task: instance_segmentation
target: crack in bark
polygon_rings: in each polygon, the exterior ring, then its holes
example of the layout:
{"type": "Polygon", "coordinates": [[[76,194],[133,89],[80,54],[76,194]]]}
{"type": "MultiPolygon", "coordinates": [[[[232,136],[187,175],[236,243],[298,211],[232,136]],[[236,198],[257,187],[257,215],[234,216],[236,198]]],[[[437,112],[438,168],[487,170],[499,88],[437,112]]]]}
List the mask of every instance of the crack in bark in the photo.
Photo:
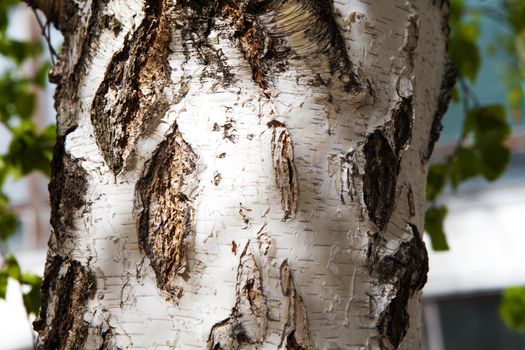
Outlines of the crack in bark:
{"type": "Polygon", "coordinates": [[[94,273],[78,261],[58,256],[47,258],[45,276],[41,287],[42,297],[42,307],[38,319],[33,322],[33,328],[38,334],[37,349],[50,350],[82,349],[88,336],[89,324],[83,320],[83,316],[86,311],[86,306],[88,299],[93,297],[96,289],[96,281],[94,273]]]}
{"type": "Polygon", "coordinates": [[[262,280],[260,272],[260,268],[255,259],[250,244],[249,240],[240,257],[237,273],[236,294],[236,301],[229,317],[222,321],[217,323],[212,328],[208,340],[208,349],[215,350],[239,349],[247,345],[255,346],[264,342],[266,336],[268,324],[268,308],[266,298],[263,292],[262,280]]]}
{"type": "Polygon", "coordinates": [[[275,173],[275,181],[281,195],[281,203],[284,214],[283,221],[291,220],[295,217],[298,207],[298,187],[297,178],[294,162],[294,157],[293,144],[287,129],[283,124],[277,121],[272,121],[267,124],[273,129],[271,145],[272,149],[271,151],[273,166],[275,173]]]}
{"type": "Polygon", "coordinates": [[[176,278],[180,276],[185,279],[189,279],[189,268],[186,261],[187,251],[194,234],[192,218],[193,214],[192,201],[184,192],[184,180],[196,170],[195,161],[197,157],[191,148],[184,140],[176,128],[157,148],[146,173],[137,183],[136,191],[142,210],[139,215],[139,245],[148,257],[155,274],[158,287],[177,297],[181,296],[182,290],[176,284],[176,278]]]}
{"type": "MultiPolygon", "coordinates": [[[[407,309],[409,300],[417,291],[422,289],[427,280],[428,266],[428,254],[420,233],[416,225],[408,224],[413,235],[412,239],[401,244],[394,255],[385,255],[386,240],[377,233],[371,236],[367,254],[368,264],[371,276],[375,277],[380,283],[392,285],[393,290],[384,290],[384,295],[390,298],[380,315],[377,327],[382,337],[387,339],[396,349],[406,334],[410,325],[409,314],[407,309]]],[[[382,338],[381,349],[388,349],[382,338]]]]}
{"type": "Polygon", "coordinates": [[[92,105],[91,120],[98,144],[110,169],[114,174],[118,174],[124,167],[127,159],[134,151],[135,144],[140,136],[146,131],[153,121],[159,120],[165,113],[169,106],[169,102],[163,91],[170,83],[170,69],[168,65],[169,46],[171,39],[170,15],[167,8],[167,1],[159,1],[146,6],[145,16],[140,26],[134,34],[125,38],[124,46],[119,52],[115,53],[108,67],[103,81],[97,91],[92,105]]]}
{"type": "Polygon", "coordinates": [[[413,100],[412,96],[408,97],[402,97],[400,102],[397,104],[392,113],[392,118],[394,125],[394,142],[396,153],[399,155],[400,152],[408,147],[411,139],[414,115],[413,106],[413,100]]]}
{"type": "Polygon", "coordinates": [[[67,134],[75,129],[70,129],[65,136],[57,136],[56,143],[54,147],[53,158],[51,164],[51,179],[49,183],[48,188],[50,194],[51,210],[51,224],[55,238],[55,243],[60,244],[67,240],[66,235],[69,230],[75,229],[74,224],[74,220],[78,211],[86,205],[85,198],[87,191],[87,172],[81,165],[79,160],[71,157],[65,150],[65,141],[67,134]]]}

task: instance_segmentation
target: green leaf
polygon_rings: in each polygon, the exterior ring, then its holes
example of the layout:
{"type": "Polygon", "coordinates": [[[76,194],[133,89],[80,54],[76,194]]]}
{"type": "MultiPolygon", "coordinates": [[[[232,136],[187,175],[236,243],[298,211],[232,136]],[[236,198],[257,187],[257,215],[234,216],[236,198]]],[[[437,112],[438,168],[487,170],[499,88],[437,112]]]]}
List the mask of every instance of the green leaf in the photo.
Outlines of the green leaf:
{"type": "Polygon", "coordinates": [[[49,71],[51,66],[49,62],[44,62],[41,66],[35,75],[33,79],[33,80],[40,88],[44,88],[46,85],[48,81],[48,77],[49,71]]]}
{"type": "Polygon", "coordinates": [[[30,286],[29,292],[23,294],[24,305],[28,314],[34,313],[33,314],[37,315],[39,310],[40,304],[40,288],[42,280],[39,276],[31,273],[23,273],[20,279],[20,283],[26,285],[30,286]]]}
{"type": "Polygon", "coordinates": [[[447,208],[443,206],[438,207],[431,207],[427,209],[425,217],[425,230],[429,235],[431,239],[432,246],[435,251],[445,251],[449,249],[447,241],[444,230],[444,220],[447,214],[447,208]]]}
{"type": "Polygon", "coordinates": [[[28,120],[11,129],[13,135],[8,152],[5,157],[6,163],[10,166],[11,174],[15,177],[23,176],[35,170],[41,171],[48,176],[50,173],[50,163],[52,156],[52,149],[55,142],[55,126],[49,126],[40,133],[37,132],[34,123],[28,120]]]}
{"type": "Polygon", "coordinates": [[[454,30],[450,37],[448,51],[451,60],[457,65],[460,75],[464,76],[474,82],[476,78],[481,64],[481,56],[477,45],[478,31],[478,26],[473,23],[458,23],[454,28],[454,30]]]}
{"type": "Polygon", "coordinates": [[[15,96],[14,103],[16,110],[16,114],[21,117],[19,118],[26,119],[30,118],[33,114],[35,108],[36,100],[36,96],[32,93],[24,89],[20,89],[20,90],[15,96]]]}
{"type": "Polygon", "coordinates": [[[448,170],[448,165],[445,163],[441,164],[435,164],[430,166],[427,178],[426,197],[428,201],[434,201],[441,193],[446,183],[448,170]]]}
{"type": "Polygon", "coordinates": [[[39,310],[40,306],[40,287],[39,285],[37,286],[32,286],[29,291],[28,293],[24,293],[23,296],[23,300],[24,304],[27,314],[31,314],[38,315],[39,310]]]}
{"type": "Polygon", "coordinates": [[[10,255],[6,260],[3,265],[1,269],[1,270],[6,272],[8,277],[12,278],[18,281],[20,278],[20,268],[18,263],[16,259],[13,255],[10,255]]]}
{"type": "Polygon", "coordinates": [[[8,281],[8,276],[6,271],[1,271],[0,269],[0,299],[5,299],[7,291],[8,281]]]}
{"type": "Polygon", "coordinates": [[[32,42],[13,40],[8,38],[4,36],[0,36],[0,54],[10,58],[18,65],[22,63],[27,59],[41,54],[42,50],[41,44],[37,42],[32,42]]]}
{"type": "Polygon", "coordinates": [[[490,105],[473,109],[468,114],[464,123],[464,134],[474,132],[474,144],[472,148],[479,160],[479,169],[481,174],[489,181],[493,181],[503,174],[510,160],[510,152],[505,143],[510,133],[510,126],[507,121],[504,109],[502,105],[490,105]]]}
{"type": "Polygon", "coordinates": [[[498,144],[492,145],[488,144],[488,145],[479,147],[480,152],[482,161],[481,170],[482,175],[489,181],[493,181],[500,177],[505,171],[510,161],[511,155],[510,150],[506,147],[498,144]]]}
{"type": "Polygon", "coordinates": [[[521,287],[511,287],[513,288],[508,288],[503,291],[503,298],[500,307],[499,311],[500,315],[504,322],[508,327],[517,331],[525,331],[525,288],[521,287]]]}
{"type": "Polygon", "coordinates": [[[37,275],[32,273],[25,272],[21,274],[20,279],[20,283],[32,286],[36,286],[40,287],[41,281],[41,277],[37,275]]]}
{"type": "Polygon", "coordinates": [[[478,155],[472,148],[459,147],[451,157],[450,166],[450,177],[451,183],[454,189],[458,189],[459,183],[468,179],[476,176],[480,174],[482,166],[478,155]]]}
{"type": "Polygon", "coordinates": [[[0,240],[5,241],[16,232],[17,227],[18,223],[16,215],[12,212],[4,209],[0,209],[0,240]]]}

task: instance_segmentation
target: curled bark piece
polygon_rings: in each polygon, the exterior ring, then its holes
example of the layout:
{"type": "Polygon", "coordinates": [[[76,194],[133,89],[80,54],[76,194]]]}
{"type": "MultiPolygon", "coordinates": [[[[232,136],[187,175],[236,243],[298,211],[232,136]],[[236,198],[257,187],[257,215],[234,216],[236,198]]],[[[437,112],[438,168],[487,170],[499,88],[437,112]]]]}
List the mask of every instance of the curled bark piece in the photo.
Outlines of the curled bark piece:
{"type": "Polygon", "coordinates": [[[286,349],[297,350],[304,350],[313,349],[313,344],[310,337],[307,318],[306,309],[302,299],[297,292],[291,273],[291,269],[286,259],[280,266],[280,279],[282,292],[285,297],[285,309],[281,322],[284,322],[284,326],[279,347],[285,345],[286,349]]]}
{"type": "Polygon", "coordinates": [[[283,221],[294,219],[297,211],[298,189],[294,159],[293,145],[287,129],[283,126],[277,126],[276,122],[270,122],[268,127],[273,127],[273,134],[271,143],[272,147],[272,154],[273,166],[275,174],[275,181],[281,195],[281,203],[284,214],[283,221]]]}
{"type": "Polygon", "coordinates": [[[236,302],[229,317],[213,326],[208,339],[208,349],[215,350],[239,349],[246,346],[251,349],[256,345],[261,345],[265,340],[268,324],[268,311],[267,302],[263,292],[262,281],[260,273],[260,268],[255,260],[250,245],[249,241],[241,255],[237,273],[236,302]]]}

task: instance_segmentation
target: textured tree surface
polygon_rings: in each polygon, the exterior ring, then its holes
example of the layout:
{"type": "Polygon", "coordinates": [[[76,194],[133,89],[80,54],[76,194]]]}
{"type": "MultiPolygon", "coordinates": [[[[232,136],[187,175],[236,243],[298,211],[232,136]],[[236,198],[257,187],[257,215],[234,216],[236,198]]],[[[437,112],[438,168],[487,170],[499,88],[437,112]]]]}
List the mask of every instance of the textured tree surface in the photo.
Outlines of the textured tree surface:
{"type": "Polygon", "coordinates": [[[455,75],[446,55],[448,2],[443,0],[209,0],[151,1],[129,0],[32,0],[64,34],[63,50],[50,75],[57,86],[58,136],[51,185],[53,226],[43,287],[44,305],[34,328],[39,331],[38,346],[43,349],[420,349],[421,292],[429,265],[422,237],[427,162],[441,127],[440,121],[448,103],[455,75]]]}

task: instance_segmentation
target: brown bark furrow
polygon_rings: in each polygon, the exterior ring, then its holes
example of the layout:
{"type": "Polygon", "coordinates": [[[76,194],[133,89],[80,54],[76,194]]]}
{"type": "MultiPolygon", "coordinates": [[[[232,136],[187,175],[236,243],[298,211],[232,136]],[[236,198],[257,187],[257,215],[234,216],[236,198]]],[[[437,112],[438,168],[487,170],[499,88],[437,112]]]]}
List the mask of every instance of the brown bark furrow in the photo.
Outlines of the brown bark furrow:
{"type": "Polygon", "coordinates": [[[78,211],[86,205],[85,198],[87,191],[87,173],[81,165],[79,160],[73,158],[65,151],[64,144],[66,136],[58,136],[54,148],[53,159],[51,165],[52,174],[48,189],[50,194],[51,206],[51,223],[55,237],[54,242],[60,244],[66,241],[66,235],[68,231],[74,230],[74,220],[78,211]]]}
{"type": "Polygon", "coordinates": [[[278,348],[284,344],[288,350],[306,350],[313,349],[313,343],[310,337],[308,326],[308,320],[306,312],[306,308],[301,297],[298,293],[294,284],[290,267],[286,259],[280,266],[280,279],[282,292],[285,298],[284,307],[288,309],[284,311],[281,321],[284,325],[281,335],[281,343],[278,348]]]}
{"type": "MultiPolygon", "coordinates": [[[[148,128],[152,122],[160,119],[169,107],[169,102],[163,91],[169,85],[170,81],[168,59],[171,34],[170,16],[166,1],[158,1],[146,6],[145,16],[140,26],[131,37],[126,37],[123,48],[114,55],[106,71],[104,80],[98,89],[92,105],[91,120],[98,144],[110,169],[116,175],[125,167],[127,158],[131,155],[138,139],[148,128]]],[[[113,29],[119,31],[119,26],[114,17],[107,19],[113,29]]]]}
{"type": "Polygon", "coordinates": [[[82,349],[87,338],[90,325],[84,321],[83,316],[86,311],[87,298],[92,298],[96,289],[96,282],[94,273],[77,261],[58,256],[48,257],[46,265],[45,277],[42,286],[42,307],[39,317],[33,324],[34,329],[39,333],[37,348],[45,350],[82,349]]]}
{"type": "MultiPolygon", "coordinates": [[[[372,236],[369,244],[368,259],[370,274],[382,284],[391,284],[394,288],[387,293],[390,299],[381,314],[377,326],[381,335],[385,338],[397,349],[410,326],[408,310],[407,309],[409,298],[413,296],[415,292],[422,289],[427,280],[428,266],[428,257],[425,245],[415,224],[408,224],[414,238],[401,244],[397,251],[392,255],[385,255],[386,247],[386,241],[378,232],[372,236]]],[[[382,349],[388,348],[382,339],[382,349]]]]}
{"type": "Polygon", "coordinates": [[[399,163],[398,158],[387,139],[380,130],[375,130],[368,138],[363,148],[363,152],[366,160],[365,170],[363,180],[363,194],[369,218],[380,230],[384,229],[390,217],[393,208],[395,204],[397,176],[399,171],[399,163]]]}
{"type": "Polygon", "coordinates": [[[272,149],[271,151],[276,184],[281,194],[281,203],[284,214],[283,221],[294,219],[298,208],[298,187],[297,178],[294,162],[294,157],[293,144],[287,129],[282,126],[277,126],[278,121],[268,123],[268,126],[273,128],[272,140],[271,143],[272,149]]]}
{"type": "Polygon", "coordinates": [[[138,200],[142,206],[142,210],[139,215],[139,242],[140,246],[150,260],[151,265],[155,273],[158,287],[177,297],[181,297],[182,289],[177,286],[176,278],[180,276],[185,279],[189,278],[189,269],[186,262],[187,250],[194,235],[192,219],[193,214],[192,201],[183,191],[184,179],[195,171],[195,161],[197,157],[191,148],[184,140],[179,131],[175,130],[159,145],[152,158],[149,168],[143,178],[138,181],[136,189],[138,200]]]}
{"type": "Polygon", "coordinates": [[[215,350],[239,349],[246,346],[251,349],[254,346],[263,344],[266,336],[268,324],[268,311],[267,302],[263,290],[260,268],[255,259],[251,250],[250,242],[248,242],[245,247],[241,255],[237,272],[236,291],[236,302],[229,317],[213,326],[208,339],[208,349],[215,350]]]}

